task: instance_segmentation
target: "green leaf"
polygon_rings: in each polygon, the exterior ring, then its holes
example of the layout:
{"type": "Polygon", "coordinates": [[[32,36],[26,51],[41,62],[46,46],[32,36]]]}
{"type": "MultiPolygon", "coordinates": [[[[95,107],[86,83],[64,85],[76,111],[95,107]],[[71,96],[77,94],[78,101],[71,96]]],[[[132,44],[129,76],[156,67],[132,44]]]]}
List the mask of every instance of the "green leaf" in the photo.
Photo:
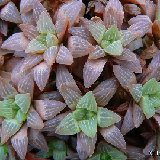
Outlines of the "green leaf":
{"type": "Polygon", "coordinates": [[[130,92],[132,96],[136,102],[139,102],[142,96],[142,85],[140,84],[132,84],[130,88],[129,89],[130,92]]]}
{"type": "Polygon", "coordinates": [[[50,33],[47,33],[46,40],[47,47],[57,46],[58,44],[58,40],[56,36],[50,33]]]}
{"type": "Polygon", "coordinates": [[[31,100],[30,94],[26,93],[28,94],[17,94],[15,97],[15,102],[20,108],[23,113],[27,113],[29,108],[30,108],[31,100]]]}
{"type": "Polygon", "coordinates": [[[118,56],[122,54],[123,50],[123,46],[122,45],[121,40],[116,40],[118,41],[115,41],[106,47],[105,46],[104,51],[110,55],[114,56],[118,56]]]}
{"type": "Polygon", "coordinates": [[[115,25],[113,26],[111,26],[104,34],[103,40],[109,41],[110,43],[114,43],[113,42],[121,39],[121,33],[115,25]]]}
{"type": "Polygon", "coordinates": [[[0,160],[5,160],[6,156],[7,158],[8,150],[6,145],[0,145],[0,160]]]}
{"type": "Polygon", "coordinates": [[[71,113],[69,113],[60,123],[56,129],[56,130],[55,132],[60,135],[73,135],[79,132],[80,131],[77,121],[73,118],[73,114],[71,113]]]}
{"type": "Polygon", "coordinates": [[[99,44],[100,44],[103,38],[104,34],[106,30],[105,26],[102,24],[98,22],[97,23],[95,22],[91,22],[88,26],[88,28],[94,38],[97,42],[99,44]]]}
{"type": "Polygon", "coordinates": [[[22,123],[23,122],[26,120],[27,116],[27,115],[20,110],[19,109],[15,117],[15,118],[21,125],[22,123]]]}
{"type": "Polygon", "coordinates": [[[146,94],[144,97],[143,95],[140,101],[140,107],[142,108],[143,112],[148,120],[150,118],[155,114],[155,107],[154,109],[153,104],[152,106],[148,96],[146,94]]]}
{"type": "Polygon", "coordinates": [[[12,136],[20,129],[21,125],[17,120],[13,119],[11,119],[5,120],[7,119],[3,120],[2,125],[1,139],[1,143],[4,144],[6,142],[7,142],[8,139],[12,136]]]}
{"type": "Polygon", "coordinates": [[[100,127],[108,127],[120,121],[121,119],[121,117],[112,111],[111,111],[106,108],[98,107],[97,118],[99,128],[100,127]]]}
{"type": "Polygon", "coordinates": [[[40,35],[36,37],[36,39],[37,41],[45,46],[47,46],[46,40],[47,34],[40,34],[40,35]]]}
{"type": "Polygon", "coordinates": [[[34,39],[30,41],[28,45],[26,50],[24,51],[27,53],[43,53],[46,49],[47,51],[47,48],[44,44],[40,43],[37,39],[34,39]]]}
{"type": "Polygon", "coordinates": [[[56,160],[64,160],[66,156],[66,151],[54,150],[53,151],[53,159],[56,160]]]}
{"type": "Polygon", "coordinates": [[[81,98],[80,99],[78,102],[77,106],[75,107],[78,108],[83,108],[89,110],[87,111],[92,111],[97,112],[97,104],[94,96],[92,92],[90,92],[92,91],[88,92],[81,98]]]}
{"type": "Polygon", "coordinates": [[[90,118],[92,119],[79,121],[79,126],[80,128],[84,133],[85,134],[89,137],[94,138],[97,132],[97,119],[95,115],[94,117],[90,118]]]}
{"type": "Polygon", "coordinates": [[[101,160],[101,154],[99,153],[100,154],[95,154],[91,157],[87,160],[101,160]]]}
{"type": "Polygon", "coordinates": [[[76,109],[73,113],[74,120],[75,118],[77,121],[84,120],[87,112],[87,110],[82,108],[80,108],[76,109]]]}
{"type": "Polygon", "coordinates": [[[160,87],[159,83],[156,81],[157,80],[153,78],[151,79],[143,85],[143,92],[142,90],[143,95],[145,95],[150,94],[148,95],[154,94],[159,91],[160,91],[160,87]]]}
{"type": "Polygon", "coordinates": [[[13,110],[15,103],[14,105],[14,101],[15,100],[12,99],[8,100],[0,101],[0,116],[5,118],[10,119],[14,118],[15,115],[13,110]]]}
{"type": "Polygon", "coordinates": [[[108,46],[112,43],[106,40],[102,40],[101,43],[101,47],[104,48],[108,47],[108,46]]]}
{"type": "Polygon", "coordinates": [[[150,95],[149,97],[150,105],[156,109],[159,109],[160,107],[160,97],[156,94],[154,95],[150,95]]]}
{"type": "Polygon", "coordinates": [[[45,12],[42,12],[40,16],[39,15],[39,20],[37,22],[37,30],[41,33],[48,33],[48,32],[56,34],[55,33],[55,27],[49,14],[45,12]]]}

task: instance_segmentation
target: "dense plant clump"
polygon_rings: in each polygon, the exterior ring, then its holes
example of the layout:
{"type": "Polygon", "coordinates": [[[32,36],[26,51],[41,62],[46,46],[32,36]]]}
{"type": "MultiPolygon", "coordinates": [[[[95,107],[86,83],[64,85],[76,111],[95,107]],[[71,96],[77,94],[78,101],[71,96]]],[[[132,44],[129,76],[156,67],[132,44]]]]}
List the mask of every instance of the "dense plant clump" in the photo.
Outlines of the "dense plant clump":
{"type": "Polygon", "coordinates": [[[160,46],[160,0],[53,0],[0,0],[0,7],[0,116],[0,160],[128,160],[159,160],[158,153],[160,153],[160,46]]]}

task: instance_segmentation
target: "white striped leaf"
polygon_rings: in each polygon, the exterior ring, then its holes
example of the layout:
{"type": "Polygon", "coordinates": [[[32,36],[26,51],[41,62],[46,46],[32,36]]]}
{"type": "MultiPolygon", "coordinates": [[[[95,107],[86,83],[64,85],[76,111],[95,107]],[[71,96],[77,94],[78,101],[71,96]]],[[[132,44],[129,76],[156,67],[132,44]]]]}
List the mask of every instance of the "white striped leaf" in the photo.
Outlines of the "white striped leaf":
{"type": "Polygon", "coordinates": [[[39,20],[37,22],[37,30],[41,33],[46,33],[50,32],[51,33],[55,33],[55,27],[53,23],[51,18],[48,13],[44,12],[42,12],[39,17],[39,20]]]}
{"type": "Polygon", "coordinates": [[[74,118],[73,117],[72,113],[69,113],[60,123],[56,129],[56,131],[54,131],[58,134],[63,135],[73,135],[79,132],[80,130],[78,124],[74,118]]]}
{"type": "Polygon", "coordinates": [[[58,53],[57,52],[56,62],[60,64],[71,65],[73,62],[73,57],[70,51],[64,46],[60,46],[58,53]]]}
{"type": "Polygon", "coordinates": [[[97,130],[97,118],[98,117],[94,116],[93,117],[87,120],[82,120],[78,122],[78,124],[83,133],[87,135],[88,137],[93,138],[96,136],[97,130]]]}
{"type": "Polygon", "coordinates": [[[30,41],[25,51],[27,53],[43,53],[47,48],[47,47],[36,39],[34,39],[30,41]]]}
{"type": "Polygon", "coordinates": [[[121,119],[121,117],[112,111],[111,111],[106,108],[98,107],[97,118],[99,128],[100,127],[108,127],[120,121],[121,119]]]}
{"type": "Polygon", "coordinates": [[[92,91],[88,92],[81,98],[79,100],[77,104],[76,109],[81,108],[89,110],[87,111],[92,111],[97,112],[97,104],[94,96],[92,92],[90,92],[92,91]]]}
{"type": "Polygon", "coordinates": [[[129,89],[130,92],[132,96],[136,102],[139,102],[142,96],[142,85],[140,84],[132,84],[129,89]]]}
{"type": "Polygon", "coordinates": [[[2,144],[6,143],[11,136],[12,136],[20,129],[21,125],[22,124],[19,124],[17,120],[13,119],[8,119],[10,120],[3,120],[2,125],[1,138],[1,142],[2,144]]]}
{"type": "Polygon", "coordinates": [[[48,81],[50,73],[51,67],[50,69],[50,65],[49,67],[45,62],[43,62],[41,63],[35,67],[33,69],[34,75],[34,79],[37,85],[42,92],[45,87],[48,81]]]}
{"type": "Polygon", "coordinates": [[[11,142],[14,149],[17,153],[21,159],[25,159],[26,154],[27,152],[28,142],[27,127],[25,126],[23,127],[11,138],[11,142]]]}
{"type": "Polygon", "coordinates": [[[123,150],[124,149],[125,151],[126,147],[126,143],[122,134],[118,128],[114,126],[110,126],[112,127],[105,128],[100,130],[101,133],[105,140],[109,143],[118,148],[123,150]]]}
{"type": "Polygon", "coordinates": [[[50,47],[44,52],[43,57],[46,62],[50,67],[51,65],[52,67],[53,63],[55,63],[56,58],[58,50],[57,46],[53,46],[51,47],[50,47]]]}
{"type": "Polygon", "coordinates": [[[27,119],[27,126],[32,128],[35,129],[41,129],[45,126],[44,125],[43,121],[37,112],[34,108],[31,108],[28,114],[27,119]]]}
{"type": "Polygon", "coordinates": [[[98,22],[91,22],[88,24],[88,28],[94,38],[97,42],[99,44],[100,44],[103,38],[104,34],[106,30],[106,29],[104,25],[98,22]]]}
{"type": "Polygon", "coordinates": [[[66,104],[59,101],[53,100],[36,100],[35,103],[36,109],[38,113],[39,113],[42,118],[42,119],[46,120],[54,118],[57,114],[61,112],[66,106],[66,104]]]}
{"type": "Polygon", "coordinates": [[[2,8],[0,14],[1,19],[7,21],[15,23],[21,23],[22,22],[20,14],[17,8],[13,2],[10,2],[2,8]]]}
{"type": "Polygon", "coordinates": [[[29,108],[30,108],[31,100],[30,94],[17,94],[15,97],[15,102],[19,107],[23,113],[27,113],[29,108]]]}
{"type": "Polygon", "coordinates": [[[117,56],[121,55],[123,51],[123,47],[121,41],[122,40],[119,40],[115,41],[104,48],[104,51],[108,54],[113,56],[117,56]]]}

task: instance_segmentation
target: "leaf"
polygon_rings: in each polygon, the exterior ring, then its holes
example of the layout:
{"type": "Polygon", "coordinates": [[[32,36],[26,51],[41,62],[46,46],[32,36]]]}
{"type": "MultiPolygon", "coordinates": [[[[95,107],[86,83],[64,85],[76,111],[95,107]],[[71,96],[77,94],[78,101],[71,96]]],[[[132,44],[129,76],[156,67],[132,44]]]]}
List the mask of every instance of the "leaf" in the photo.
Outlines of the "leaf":
{"type": "Polygon", "coordinates": [[[140,84],[132,84],[129,89],[129,91],[136,102],[139,102],[142,96],[142,85],[140,84]]]}
{"type": "Polygon", "coordinates": [[[150,105],[149,97],[146,95],[144,96],[142,96],[140,103],[140,107],[142,108],[143,112],[148,120],[150,118],[155,114],[155,110],[154,106],[150,105]]]}
{"type": "Polygon", "coordinates": [[[101,58],[105,56],[105,52],[104,51],[100,46],[96,45],[95,47],[95,51],[94,49],[93,51],[89,53],[89,55],[88,59],[96,59],[101,58]]]}
{"type": "Polygon", "coordinates": [[[11,136],[12,136],[20,129],[21,125],[22,124],[19,124],[17,120],[11,119],[7,120],[3,120],[2,125],[1,138],[1,142],[2,144],[6,143],[11,136]]]}
{"type": "Polygon", "coordinates": [[[76,107],[78,109],[79,108],[83,108],[89,110],[87,111],[92,111],[97,112],[97,104],[94,96],[92,92],[90,92],[92,91],[88,92],[81,98],[79,100],[76,107]]]}
{"type": "Polygon", "coordinates": [[[18,121],[19,124],[21,124],[26,120],[27,116],[25,113],[24,113],[19,109],[17,112],[16,116],[13,118],[18,121]]]}
{"type": "Polygon", "coordinates": [[[29,108],[30,108],[31,100],[30,94],[19,94],[15,95],[15,102],[20,108],[23,113],[27,113],[29,108]]]}
{"type": "Polygon", "coordinates": [[[48,33],[49,32],[55,34],[55,27],[50,16],[49,15],[49,14],[43,11],[40,15],[39,18],[39,20],[37,22],[37,30],[41,33],[48,33]]]}
{"type": "Polygon", "coordinates": [[[53,156],[54,160],[63,160],[66,156],[66,151],[64,151],[54,150],[53,152],[53,156]]]}
{"type": "Polygon", "coordinates": [[[27,126],[32,128],[35,129],[42,129],[44,126],[43,120],[42,119],[35,109],[33,108],[31,108],[28,114],[27,119],[27,126]]]}
{"type": "Polygon", "coordinates": [[[109,41],[112,43],[113,42],[121,39],[121,33],[115,25],[111,26],[107,31],[105,31],[103,38],[104,40],[109,41]]]}
{"type": "Polygon", "coordinates": [[[91,138],[87,136],[82,132],[81,131],[78,135],[77,133],[77,144],[76,149],[81,160],[82,159],[87,159],[87,157],[92,155],[94,153],[96,141],[97,141],[97,135],[93,138],[91,138]]]}
{"type": "Polygon", "coordinates": [[[1,48],[4,49],[18,51],[24,51],[27,47],[29,41],[28,40],[24,35],[23,32],[19,32],[21,33],[16,33],[11,36],[6,40],[3,42],[1,48]]]}
{"type": "Polygon", "coordinates": [[[129,104],[129,108],[128,108],[123,120],[123,122],[121,128],[121,132],[124,136],[125,135],[134,128],[133,115],[133,109],[131,105],[132,104],[129,104]]]}
{"type": "Polygon", "coordinates": [[[97,118],[99,128],[100,127],[108,127],[120,121],[121,119],[121,117],[112,111],[111,111],[106,108],[98,107],[97,118]]]}
{"type": "Polygon", "coordinates": [[[101,160],[101,154],[99,153],[100,154],[95,154],[91,157],[87,160],[101,160]]]}
{"type": "Polygon", "coordinates": [[[0,77],[0,95],[2,98],[11,97],[12,97],[17,94],[17,92],[15,88],[7,81],[5,81],[7,80],[0,77]]]}
{"type": "Polygon", "coordinates": [[[80,130],[78,124],[75,119],[74,119],[72,114],[70,112],[60,123],[56,129],[56,131],[54,131],[58,134],[63,135],[73,135],[79,132],[80,130]]]}
{"type": "Polygon", "coordinates": [[[58,53],[57,52],[56,62],[60,64],[71,65],[73,62],[73,57],[70,51],[64,46],[60,46],[58,53]]]}
{"type": "Polygon", "coordinates": [[[48,120],[53,118],[59,113],[66,107],[66,104],[59,101],[53,100],[36,100],[35,102],[35,106],[37,111],[44,120],[48,120]]]}
{"type": "Polygon", "coordinates": [[[112,127],[105,128],[100,130],[100,132],[104,138],[107,142],[112,144],[114,146],[118,148],[124,150],[122,149],[126,149],[126,143],[123,136],[120,131],[116,126],[110,126],[112,127]]]}
{"type": "Polygon", "coordinates": [[[50,67],[51,65],[52,67],[53,63],[55,63],[56,58],[58,50],[57,46],[53,46],[51,47],[50,47],[44,52],[43,57],[46,62],[50,67]]]}
{"type": "Polygon", "coordinates": [[[96,60],[87,60],[87,61],[84,66],[83,71],[84,86],[87,88],[91,87],[92,83],[93,85],[94,83],[98,78],[101,74],[105,65],[106,62],[108,62],[104,59],[98,59],[96,60]]]}
{"type": "Polygon", "coordinates": [[[160,87],[159,83],[156,81],[157,80],[153,78],[151,79],[143,85],[143,95],[146,94],[144,95],[150,94],[148,95],[153,94],[154,94],[159,91],[160,87]]]}
{"type": "Polygon", "coordinates": [[[132,84],[136,84],[136,75],[135,77],[134,73],[130,72],[131,71],[127,69],[118,65],[113,65],[113,71],[116,77],[119,81],[123,88],[128,89],[132,84]]]}
{"type": "Polygon", "coordinates": [[[38,53],[43,53],[47,48],[44,44],[40,43],[37,39],[34,39],[30,41],[25,51],[27,53],[35,53],[33,54],[38,53]]]}
{"type": "Polygon", "coordinates": [[[46,37],[46,41],[47,47],[57,46],[59,42],[55,34],[54,36],[52,33],[47,33],[46,37]]]}
{"type": "Polygon", "coordinates": [[[0,159],[5,160],[7,156],[8,152],[7,146],[5,145],[0,145],[0,159]]]}
{"type": "Polygon", "coordinates": [[[43,151],[47,152],[48,150],[48,146],[44,136],[39,130],[30,129],[29,136],[29,144],[35,148],[36,148],[43,151]]]}
{"type": "Polygon", "coordinates": [[[26,37],[30,40],[31,40],[37,37],[38,36],[38,32],[35,26],[27,24],[20,24],[19,26],[20,28],[23,32],[26,37]]]}
{"type": "Polygon", "coordinates": [[[48,81],[51,69],[50,66],[49,66],[44,62],[41,63],[35,67],[33,68],[34,78],[35,81],[40,90],[43,91],[48,81]]]}
{"type": "Polygon", "coordinates": [[[118,56],[122,54],[123,50],[123,46],[122,45],[121,40],[116,40],[118,41],[115,41],[109,45],[104,48],[104,51],[110,55],[114,56],[118,56]]]}
{"type": "Polygon", "coordinates": [[[101,82],[93,91],[94,96],[98,105],[99,106],[103,106],[107,105],[110,100],[116,92],[118,86],[116,80],[117,79],[111,78],[109,79],[108,79],[104,81],[101,82]]]}
{"type": "Polygon", "coordinates": [[[21,159],[25,159],[26,154],[27,152],[28,142],[27,127],[25,126],[11,138],[11,142],[14,149],[20,157],[21,159]]]}
{"type": "Polygon", "coordinates": [[[2,8],[0,14],[1,19],[7,21],[15,23],[21,23],[22,22],[20,14],[17,8],[13,2],[10,2],[2,8]]]}
{"type": "Polygon", "coordinates": [[[0,115],[1,117],[5,117],[7,119],[11,119],[15,116],[14,113],[13,109],[14,105],[14,100],[3,100],[5,101],[0,101],[0,115]]]}
{"type": "Polygon", "coordinates": [[[88,54],[94,50],[94,46],[86,40],[80,37],[76,36],[70,36],[68,42],[68,48],[71,53],[72,53],[74,59],[75,58],[76,58],[88,55],[88,54]]]}
{"type": "Polygon", "coordinates": [[[94,138],[97,132],[97,118],[98,117],[94,116],[93,117],[87,120],[83,120],[79,121],[79,126],[82,131],[83,133],[84,131],[84,135],[85,133],[88,137],[93,138],[94,138]]]}
{"type": "Polygon", "coordinates": [[[104,34],[106,30],[105,26],[102,24],[98,22],[97,23],[95,22],[91,22],[88,24],[88,28],[94,38],[97,42],[99,44],[100,44],[103,38],[104,34]]]}

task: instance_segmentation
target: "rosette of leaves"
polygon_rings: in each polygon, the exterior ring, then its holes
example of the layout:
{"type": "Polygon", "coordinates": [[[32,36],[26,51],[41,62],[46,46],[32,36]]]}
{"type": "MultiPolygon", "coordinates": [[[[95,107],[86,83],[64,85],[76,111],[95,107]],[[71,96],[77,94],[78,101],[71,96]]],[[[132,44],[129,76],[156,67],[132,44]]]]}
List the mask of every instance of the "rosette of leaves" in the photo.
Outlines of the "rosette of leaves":
{"type": "Polygon", "coordinates": [[[152,78],[143,85],[139,84],[133,84],[130,88],[130,92],[134,99],[140,106],[142,108],[143,112],[148,120],[150,118],[155,114],[156,110],[160,108],[160,86],[159,82],[157,82],[155,78],[152,78]]]}
{"type": "Polygon", "coordinates": [[[76,106],[76,109],[67,115],[60,123],[57,127],[55,132],[58,134],[63,135],[73,135],[80,132],[81,131],[89,137],[94,138],[96,135],[97,131],[97,127],[101,127],[103,128],[108,127],[120,121],[120,117],[115,113],[111,111],[106,108],[100,107],[98,107],[94,96],[92,92],[90,91],[91,92],[87,92],[84,96],[80,98],[76,106]]]}
{"type": "Polygon", "coordinates": [[[54,160],[64,160],[67,155],[67,147],[64,141],[58,139],[55,139],[51,140],[48,144],[48,152],[45,152],[41,151],[37,153],[37,157],[44,158],[48,158],[53,157],[54,160]]]}
{"type": "Polygon", "coordinates": [[[27,114],[30,107],[31,101],[31,99],[30,94],[17,94],[13,97],[9,97],[5,98],[3,101],[0,101],[0,117],[3,117],[4,119],[2,122],[1,143],[3,144],[20,129],[23,123],[27,118],[27,114]]]}
{"type": "Polygon", "coordinates": [[[97,147],[97,149],[93,155],[93,156],[88,159],[89,160],[126,160],[127,158],[127,156],[122,152],[108,144],[104,142],[100,142],[97,147]]]}

